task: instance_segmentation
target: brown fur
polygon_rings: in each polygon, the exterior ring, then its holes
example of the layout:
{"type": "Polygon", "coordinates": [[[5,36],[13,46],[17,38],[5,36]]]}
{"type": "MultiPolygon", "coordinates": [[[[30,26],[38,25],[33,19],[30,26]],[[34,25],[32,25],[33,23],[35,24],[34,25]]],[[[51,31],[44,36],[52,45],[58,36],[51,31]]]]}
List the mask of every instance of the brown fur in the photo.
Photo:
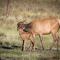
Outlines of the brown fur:
{"type": "Polygon", "coordinates": [[[25,41],[31,40],[30,41],[32,45],[32,50],[34,46],[34,42],[33,37],[31,33],[23,29],[27,29],[25,28],[29,29],[30,28],[29,24],[24,24],[23,22],[19,22],[18,24],[17,22],[17,29],[19,32],[20,37],[21,37],[23,42],[22,45],[22,51],[25,50],[25,46],[24,45],[25,41]]]}
{"type": "MultiPolygon", "coordinates": [[[[19,33],[22,33],[20,34],[22,36],[23,40],[28,40],[30,38],[30,36],[32,36],[32,39],[31,40],[33,41],[33,45],[34,45],[34,38],[35,38],[35,35],[39,35],[40,36],[41,44],[42,44],[42,48],[44,49],[44,47],[43,47],[42,37],[43,37],[43,35],[51,34],[53,38],[53,41],[55,41],[53,42],[54,43],[54,42],[58,42],[59,41],[58,31],[60,26],[60,20],[58,18],[55,18],[55,17],[44,18],[44,19],[37,19],[32,21],[29,25],[28,28],[29,28],[27,32],[25,31],[27,28],[25,26],[23,26],[23,28],[22,29],[19,28],[19,33]],[[31,26],[29,27],[29,26],[31,26]],[[33,40],[32,40],[33,39],[33,40]]],[[[53,45],[51,46],[51,49],[53,45]]],[[[24,25],[24,22],[23,25],[24,25]]],[[[20,25],[20,26],[22,26],[20,25]]],[[[27,26],[27,25],[26,25],[27,26]]]]}
{"type": "Polygon", "coordinates": [[[38,35],[42,37],[40,37],[41,39],[42,48],[44,49],[42,39],[43,35],[51,34],[53,38],[54,42],[60,41],[59,40],[58,32],[60,25],[60,20],[58,18],[52,17],[48,17],[50,18],[41,19],[37,19],[32,21],[31,24],[31,29],[28,31],[32,32],[33,35],[39,34],[38,35]]]}

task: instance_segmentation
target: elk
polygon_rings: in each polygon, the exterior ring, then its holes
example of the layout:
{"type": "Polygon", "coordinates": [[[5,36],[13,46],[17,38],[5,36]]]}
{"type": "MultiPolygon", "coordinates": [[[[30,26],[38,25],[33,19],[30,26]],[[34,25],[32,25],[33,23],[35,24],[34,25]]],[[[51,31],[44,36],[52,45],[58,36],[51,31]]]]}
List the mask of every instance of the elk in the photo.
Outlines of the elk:
{"type": "MultiPolygon", "coordinates": [[[[60,27],[60,20],[58,18],[55,17],[43,18],[43,19],[35,19],[35,20],[33,20],[29,24],[26,24],[27,25],[23,24],[21,25],[21,24],[18,25],[19,31],[21,31],[23,32],[26,33],[25,37],[26,36],[25,38],[24,38],[24,36],[22,36],[24,39],[29,35],[31,35],[28,37],[29,40],[30,36],[32,36],[32,38],[34,39],[36,35],[39,35],[40,38],[41,44],[42,45],[42,49],[44,49],[44,46],[43,46],[43,35],[48,35],[48,34],[51,34],[53,38],[53,42],[52,45],[51,45],[50,50],[53,46],[55,42],[58,45],[58,42],[59,42],[59,35],[58,35],[58,31],[60,27]],[[22,28],[21,30],[20,28],[22,28]],[[24,27],[24,26],[26,26],[24,27]],[[26,30],[26,29],[28,29],[26,30]],[[27,31],[27,30],[29,30],[27,31]],[[27,34],[27,33],[29,33],[27,34]],[[23,27],[23,28],[22,28],[23,27]]],[[[32,40],[33,41],[33,45],[34,45],[34,40],[32,40]]],[[[24,40],[23,40],[23,43],[24,43],[24,40]]],[[[24,44],[21,45],[23,46],[24,44]]],[[[23,48],[23,47],[22,48],[23,48]]]]}
{"type": "Polygon", "coordinates": [[[30,28],[29,24],[24,24],[24,22],[18,22],[17,25],[17,29],[19,32],[19,34],[23,42],[22,45],[22,51],[25,50],[25,46],[24,45],[25,41],[31,40],[30,41],[32,45],[32,50],[34,47],[34,41],[32,37],[33,37],[31,33],[30,32],[26,32],[29,30],[24,28],[30,28]],[[24,29],[25,29],[25,30],[24,31],[24,29]]]}
{"type": "Polygon", "coordinates": [[[38,34],[40,38],[42,47],[44,50],[43,41],[43,35],[46,35],[51,34],[53,38],[53,43],[50,48],[50,50],[53,46],[55,42],[58,46],[59,38],[60,40],[58,33],[58,31],[60,27],[60,20],[58,18],[54,17],[47,17],[49,18],[37,19],[36,19],[31,22],[30,23],[30,27],[29,31],[33,34],[33,37],[38,34]]]}

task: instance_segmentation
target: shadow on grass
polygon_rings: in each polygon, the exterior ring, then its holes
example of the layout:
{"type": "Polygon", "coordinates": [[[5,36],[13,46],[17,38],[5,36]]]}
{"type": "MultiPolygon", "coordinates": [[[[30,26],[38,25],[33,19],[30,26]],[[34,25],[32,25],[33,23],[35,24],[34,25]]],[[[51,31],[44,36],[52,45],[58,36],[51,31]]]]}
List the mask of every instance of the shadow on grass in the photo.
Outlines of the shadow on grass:
{"type": "Polygon", "coordinates": [[[20,48],[21,50],[21,46],[13,45],[7,45],[9,44],[4,45],[0,44],[0,48],[7,49],[11,49],[20,48]]]}

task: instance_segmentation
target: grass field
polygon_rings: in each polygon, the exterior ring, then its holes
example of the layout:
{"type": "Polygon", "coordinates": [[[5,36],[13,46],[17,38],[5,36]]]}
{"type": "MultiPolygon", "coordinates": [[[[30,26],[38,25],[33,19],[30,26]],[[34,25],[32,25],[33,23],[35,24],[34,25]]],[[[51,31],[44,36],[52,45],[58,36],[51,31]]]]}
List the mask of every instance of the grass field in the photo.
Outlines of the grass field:
{"type": "Polygon", "coordinates": [[[31,51],[25,51],[23,52],[19,49],[21,48],[8,49],[4,48],[0,48],[0,59],[3,60],[60,60],[60,52],[59,50],[58,54],[56,50],[47,50],[41,51],[43,50],[38,50],[30,52],[31,51]]]}
{"type": "MultiPolygon", "coordinates": [[[[9,30],[11,31],[7,30],[6,33],[4,30],[5,33],[4,34],[2,33],[0,33],[0,59],[3,60],[59,60],[60,58],[60,49],[57,53],[56,46],[56,44],[53,48],[53,50],[50,50],[48,49],[52,43],[53,39],[52,41],[52,36],[50,35],[45,35],[44,38],[44,44],[45,50],[42,50],[41,48],[41,44],[38,36],[36,36],[35,40],[35,44],[36,50],[35,51],[31,51],[28,49],[27,48],[26,50],[22,52],[21,49],[21,47],[22,41],[19,37],[18,31],[15,30],[13,33],[13,30],[9,30]],[[54,50],[54,48],[55,48],[55,49],[54,50]]],[[[26,48],[28,47],[27,44],[28,44],[30,43],[26,43],[26,48]]],[[[3,30],[1,30],[2,32],[3,32],[3,30]]],[[[59,48],[60,48],[60,47],[59,46],[59,48]]]]}
{"type": "MultiPolygon", "coordinates": [[[[27,49],[29,47],[29,43],[31,42],[26,42],[26,46],[26,50],[22,52],[21,50],[22,40],[19,36],[19,32],[17,30],[17,23],[20,21],[24,21],[25,19],[25,23],[28,23],[32,21],[33,19],[42,18],[53,16],[55,16],[59,18],[60,18],[60,0],[10,0],[9,1],[9,5],[7,1],[9,0],[5,0],[0,0],[0,60],[60,60],[60,44],[59,47],[59,51],[56,50],[56,47],[58,46],[54,45],[52,50],[49,50],[49,48],[51,45],[53,41],[52,36],[50,35],[46,35],[42,38],[44,38],[43,42],[44,40],[44,46],[45,50],[42,50],[41,47],[41,43],[38,36],[35,37],[35,44],[36,50],[34,51],[29,51],[29,49],[27,49]],[[8,5],[8,8],[7,6],[8,5]]],[[[60,34],[60,29],[59,31],[59,36],[60,34]]]]}
{"type": "Polygon", "coordinates": [[[22,53],[21,48],[22,47],[18,47],[14,46],[16,47],[8,46],[10,47],[6,46],[0,46],[0,59],[3,60],[49,60],[47,59],[52,60],[56,60],[60,59],[60,49],[58,52],[54,49],[55,50],[51,50],[45,49],[46,50],[37,49],[34,51],[28,51],[30,50],[24,51],[22,53]]]}
{"type": "MultiPolygon", "coordinates": [[[[43,42],[44,40],[44,44],[45,50],[43,50],[45,51],[41,50],[41,44],[38,36],[36,36],[35,41],[35,47],[38,48],[34,51],[30,52],[29,50],[25,51],[22,52],[21,49],[22,40],[21,39],[19,36],[19,32],[18,34],[16,23],[15,22],[15,27],[13,24],[11,27],[11,24],[6,25],[8,24],[5,23],[5,26],[3,23],[5,22],[2,21],[3,22],[2,25],[0,25],[0,60],[59,60],[60,58],[60,50],[58,52],[55,50],[48,50],[48,49],[51,45],[53,41],[52,36],[50,35],[45,35],[44,38],[43,42]]],[[[53,48],[53,49],[56,48],[56,44],[53,48]]],[[[26,45],[26,49],[27,48],[27,44],[29,44],[28,42],[26,45]]],[[[59,34],[60,36],[60,31],[59,34]]],[[[58,47],[60,48],[60,46],[58,47]]]]}

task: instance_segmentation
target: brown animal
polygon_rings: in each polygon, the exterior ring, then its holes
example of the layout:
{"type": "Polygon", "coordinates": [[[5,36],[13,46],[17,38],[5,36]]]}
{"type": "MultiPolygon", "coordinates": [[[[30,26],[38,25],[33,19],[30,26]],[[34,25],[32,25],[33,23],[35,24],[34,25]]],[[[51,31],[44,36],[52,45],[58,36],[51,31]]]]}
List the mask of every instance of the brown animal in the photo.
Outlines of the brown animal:
{"type": "Polygon", "coordinates": [[[33,45],[34,48],[34,38],[35,38],[35,35],[39,35],[41,42],[42,48],[44,49],[42,40],[43,41],[43,35],[48,35],[48,34],[51,34],[53,38],[53,41],[54,41],[50,48],[52,48],[53,45],[55,41],[56,42],[58,46],[58,42],[59,42],[59,36],[58,36],[58,31],[60,26],[60,20],[54,17],[44,18],[44,19],[37,19],[32,21],[33,21],[26,25],[23,23],[21,24],[21,23],[20,24],[19,23],[17,24],[19,29],[19,32],[21,32],[20,36],[22,34],[22,38],[23,38],[22,50],[23,50],[23,45],[24,45],[24,39],[26,40],[27,39],[28,40],[30,38],[30,36],[32,36],[33,40],[31,39],[33,41],[32,43],[33,43],[32,45],[33,45]],[[26,38],[27,36],[28,38],[26,38]],[[26,27],[26,26],[28,26],[26,27]],[[27,34],[25,35],[25,34],[27,34]],[[26,30],[27,29],[27,30],[26,30]],[[27,32],[26,32],[27,31],[27,32]]]}
{"type": "Polygon", "coordinates": [[[25,41],[31,40],[30,41],[32,45],[32,50],[34,46],[34,41],[32,37],[33,37],[31,33],[30,32],[26,32],[29,30],[24,28],[30,28],[29,25],[30,24],[24,24],[23,22],[19,22],[18,24],[17,22],[17,29],[19,32],[20,37],[21,37],[23,42],[22,45],[22,51],[25,50],[25,44],[24,46],[25,41]],[[25,29],[25,30],[24,31],[24,29],[25,29]]]}
{"type": "MultiPolygon", "coordinates": [[[[53,40],[54,42],[52,43],[56,42],[58,46],[59,39],[58,32],[60,25],[60,20],[54,17],[51,17],[43,19],[38,19],[34,20],[30,23],[30,27],[31,26],[29,30],[33,35],[34,38],[37,33],[40,37],[41,42],[42,46],[43,50],[44,49],[42,39],[43,35],[51,34],[53,38],[53,40]]],[[[52,48],[53,44],[52,46],[49,48],[52,48]]]]}

